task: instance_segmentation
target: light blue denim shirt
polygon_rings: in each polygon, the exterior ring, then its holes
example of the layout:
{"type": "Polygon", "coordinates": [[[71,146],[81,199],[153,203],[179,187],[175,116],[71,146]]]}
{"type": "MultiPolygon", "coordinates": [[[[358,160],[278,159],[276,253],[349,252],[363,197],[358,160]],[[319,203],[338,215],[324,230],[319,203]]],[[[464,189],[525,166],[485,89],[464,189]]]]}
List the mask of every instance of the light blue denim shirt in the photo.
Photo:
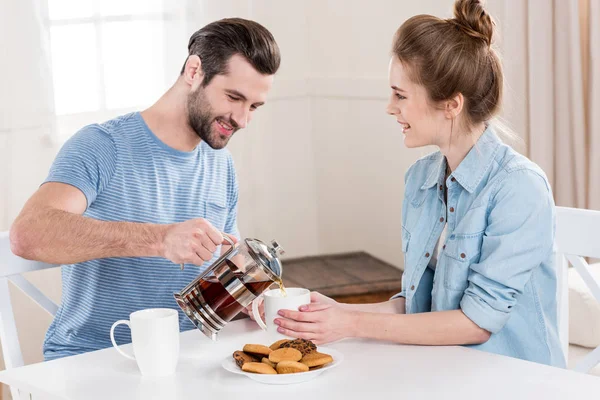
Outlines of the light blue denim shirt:
{"type": "Polygon", "coordinates": [[[402,213],[402,246],[405,262],[401,293],[397,295],[406,298],[406,313],[414,313],[461,309],[475,324],[492,333],[490,339],[482,344],[470,346],[476,349],[560,367],[566,367],[559,340],[557,323],[556,274],[553,257],[555,211],[551,189],[544,172],[535,164],[500,141],[490,125],[456,170],[445,181],[446,159],[439,151],[417,161],[407,172],[405,178],[405,196],[402,213]],[[434,270],[427,266],[446,222],[447,233],[434,270]],[[444,199],[444,186],[447,191],[447,204],[444,199]]]}

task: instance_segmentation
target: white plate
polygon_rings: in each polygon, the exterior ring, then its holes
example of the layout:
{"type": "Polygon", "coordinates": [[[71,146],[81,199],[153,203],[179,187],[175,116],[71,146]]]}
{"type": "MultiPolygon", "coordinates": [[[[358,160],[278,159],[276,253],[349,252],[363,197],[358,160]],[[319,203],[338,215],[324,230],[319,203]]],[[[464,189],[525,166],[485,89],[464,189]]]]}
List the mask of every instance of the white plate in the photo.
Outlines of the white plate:
{"type": "Polygon", "coordinates": [[[223,368],[233,373],[246,376],[256,381],[267,384],[290,384],[303,382],[311,380],[315,378],[324,372],[338,366],[344,359],[343,354],[334,349],[323,347],[318,347],[317,351],[323,353],[331,355],[334,361],[331,363],[319,369],[307,372],[288,374],[261,374],[244,372],[238,367],[231,355],[224,359],[222,363],[223,368]]]}

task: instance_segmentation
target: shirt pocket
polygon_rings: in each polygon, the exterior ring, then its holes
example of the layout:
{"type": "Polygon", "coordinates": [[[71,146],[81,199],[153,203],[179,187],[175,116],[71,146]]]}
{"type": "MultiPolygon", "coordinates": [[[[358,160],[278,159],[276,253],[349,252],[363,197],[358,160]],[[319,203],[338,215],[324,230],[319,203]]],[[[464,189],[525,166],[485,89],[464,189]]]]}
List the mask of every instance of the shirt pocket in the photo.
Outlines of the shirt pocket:
{"type": "Polygon", "coordinates": [[[224,230],[228,212],[226,200],[224,199],[211,199],[204,202],[204,218],[210,222],[215,228],[222,232],[224,230]]]}
{"type": "Polygon", "coordinates": [[[444,286],[450,290],[464,291],[468,285],[468,278],[471,264],[477,262],[480,256],[483,236],[485,232],[481,232],[476,234],[471,234],[451,235],[446,244],[444,251],[446,265],[445,268],[444,286]]]}

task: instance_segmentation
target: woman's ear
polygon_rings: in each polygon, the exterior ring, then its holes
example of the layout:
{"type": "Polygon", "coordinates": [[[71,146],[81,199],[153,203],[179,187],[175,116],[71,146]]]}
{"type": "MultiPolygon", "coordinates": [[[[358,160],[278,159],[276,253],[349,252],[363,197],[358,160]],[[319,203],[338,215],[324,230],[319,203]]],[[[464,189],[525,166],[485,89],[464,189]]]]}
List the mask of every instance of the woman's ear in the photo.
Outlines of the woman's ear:
{"type": "Polygon", "coordinates": [[[464,97],[461,92],[452,97],[451,99],[447,100],[445,106],[445,110],[446,118],[451,119],[457,118],[463,110],[464,102],[464,97]]]}

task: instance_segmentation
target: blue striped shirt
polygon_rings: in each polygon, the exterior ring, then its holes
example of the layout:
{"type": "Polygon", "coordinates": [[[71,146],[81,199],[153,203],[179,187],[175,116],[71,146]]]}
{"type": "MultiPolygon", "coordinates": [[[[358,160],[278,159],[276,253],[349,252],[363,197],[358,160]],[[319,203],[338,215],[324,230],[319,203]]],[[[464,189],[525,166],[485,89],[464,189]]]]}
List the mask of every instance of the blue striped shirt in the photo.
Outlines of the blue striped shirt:
{"type": "MultiPolygon", "coordinates": [[[[55,159],[45,182],[59,182],[71,185],[82,191],[87,200],[87,208],[83,215],[98,220],[164,224],[184,221],[195,218],[206,218],[219,230],[238,236],[236,214],[238,191],[235,171],[231,155],[227,150],[213,150],[203,142],[190,152],[177,151],[160,141],[147,126],[139,113],[131,113],[103,123],[86,126],[67,141],[55,159]]],[[[198,275],[209,263],[201,267],[189,265],[182,272],[178,266],[163,258],[146,257],[142,258],[107,258],[62,266],[62,303],[45,337],[43,349],[46,360],[54,359],[112,346],[108,331],[116,320],[129,318],[129,314],[139,309],[161,307],[179,309],[172,294],[182,289],[198,275]]],[[[129,328],[122,326],[115,330],[115,338],[118,344],[132,342],[129,328]]],[[[187,330],[195,328],[180,310],[180,329],[187,330]]]]}

